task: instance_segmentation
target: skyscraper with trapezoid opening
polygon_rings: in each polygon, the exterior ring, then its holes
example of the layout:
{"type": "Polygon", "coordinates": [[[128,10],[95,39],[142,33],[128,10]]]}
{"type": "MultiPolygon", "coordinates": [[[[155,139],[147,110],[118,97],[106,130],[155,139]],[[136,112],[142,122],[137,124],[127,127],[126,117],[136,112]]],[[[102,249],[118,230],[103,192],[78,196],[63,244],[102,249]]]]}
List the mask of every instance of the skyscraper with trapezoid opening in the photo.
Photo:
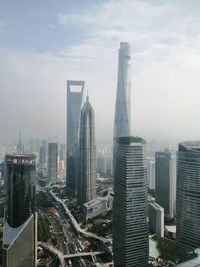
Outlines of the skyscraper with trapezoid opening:
{"type": "Polygon", "coordinates": [[[78,147],[78,143],[80,127],[80,119],[81,109],[83,105],[84,87],[85,82],[83,81],[68,80],[67,83],[67,160],[66,177],[66,181],[67,187],[74,195],[76,192],[76,183],[77,175],[78,147]]]}

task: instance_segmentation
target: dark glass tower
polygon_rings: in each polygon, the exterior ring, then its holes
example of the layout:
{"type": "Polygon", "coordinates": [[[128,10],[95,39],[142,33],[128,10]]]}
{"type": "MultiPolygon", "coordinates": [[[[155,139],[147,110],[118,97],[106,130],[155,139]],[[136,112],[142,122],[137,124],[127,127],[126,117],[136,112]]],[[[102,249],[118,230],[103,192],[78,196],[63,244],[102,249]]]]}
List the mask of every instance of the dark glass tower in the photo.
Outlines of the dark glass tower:
{"type": "Polygon", "coordinates": [[[76,180],[78,169],[77,170],[78,154],[78,144],[80,124],[80,117],[83,99],[84,89],[84,81],[76,81],[68,80],[67,83],[67,160],[66,177],[66,181],[67,187],[71,192],[75,194],[76,192],[76,180]]]}
{"type": "Polygon", "coordinates": [[[80,131],[79,154],[79,165],[78,186],[78,190],[77,194],[78,198],[78,204],[82,204],[96,198],[96,150],[95,141],[94,118],[94,111],[89,101],[88,96],[86,102],[81,110],[80,131]]]}
{"type": "Polygon", "coordinates": [[[177,216],[176,214],[177,222],[177,230],[176,234],[177,248],[177,253],[180,260],[181,261],[191,258],[195,249],[200,248],[200,141],[184,142],[179,144],[178,157],[177,184],[177,199],[176,206],[177,216]]]}
{"type": "Polygon", "coordinates": [[[47,146],[46,141],[43,141],[41,147],[40,146],[39,159],[39,163],[41,168],[45,166],[46,165],[47,155],[47,146]]]}
{"type": "Polygon", "coordinates": [[[3,241],[3,267],[13,267],[17,266],[24,267],[30,266],[31,267],[35,266],[36,262],[36,251],[37,233],[36,226],[37,228],[35,209],[35,171],[36,167],[35,160],[35,156],[31,155],[7,155],[5,159],[6,173],[7,202],[7,206],[5,214],[5,223],[3,241]]]}
{"type": "Polygon", "coordinates": [[[21,156],[6,156],[5,160],[6,164],[6,174],[7,182],[6,180],[7,192],[7,221],[10,226],[15,228],[23,224],[33,212],[32,208],[33,194],[33,190],[34,188],[33,183],[33,179],[35,172],[35,156],[29,156],[31,157],[21,156]]]}
{"type": "Polygon", "coordinates": [[[115,267],[148,267],[149,247],[148,218],[148,193],[147,178],[146,143],[142,138],[132,137],[120,137],[118,140],[118,148],[116,156],[116,165],[114,185],[113,221],[113,242],[114,264],[115,267]]]}
{"type": "Polygon", "coordinates": [[[164,208],[164,213],[167,218],[171,218],[175,216],[176,200],[176,153],[171,151],[165,150],[167,151],[160,151],[155,153],[155,196],[156,202],[164,208]]]}
{"type": "Polygon", "coordinates": [[[55,183],[57,182],[58,170],[58,143],[49,143],[48,146],[48,175],[49,183],[55,183]]]}

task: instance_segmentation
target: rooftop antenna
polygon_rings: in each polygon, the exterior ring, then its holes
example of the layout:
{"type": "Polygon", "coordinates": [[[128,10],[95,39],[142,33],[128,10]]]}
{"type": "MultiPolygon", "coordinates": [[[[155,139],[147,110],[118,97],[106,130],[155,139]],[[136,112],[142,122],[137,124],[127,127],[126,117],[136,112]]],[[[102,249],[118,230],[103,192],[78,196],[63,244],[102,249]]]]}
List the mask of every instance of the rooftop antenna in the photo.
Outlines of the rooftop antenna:
{"type": "Polygon", "coordinates": [[[21,145],[22,144],[21,131],[20,129],[19,132],[19,143],[17,144],[21,145]]]}
{"type": "Polygon", "coordinates": [[[86,101],[89,102],[89,95],[87,90],[87,92],[86,101]]]}
{"type": "Polygon", "coordinates": [[[22,150],[24,150],[23,147],[21,134],[21,130],[19,130],[19,138],[17,148],[17,154],[23,154],[24,151],[22,150]]]}

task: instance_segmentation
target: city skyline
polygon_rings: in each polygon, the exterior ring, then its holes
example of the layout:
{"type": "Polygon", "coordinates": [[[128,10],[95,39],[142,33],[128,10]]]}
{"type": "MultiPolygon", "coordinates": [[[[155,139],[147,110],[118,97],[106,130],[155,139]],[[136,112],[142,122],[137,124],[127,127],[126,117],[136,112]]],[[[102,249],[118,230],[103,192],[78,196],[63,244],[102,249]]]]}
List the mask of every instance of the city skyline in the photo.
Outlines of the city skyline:
{"type": "Polygon", "coordinates": [[[156,138],[186,140],[197,139],[200,129],[197,122],[200,109],[198,104],[199,94],[198,86],[199,82],[198,71],[200,64],[200,59],[198,51],[199,43],[199,6],[196,1],[160,1],[156,3],[152,1],[126,1],[126,5],[121,1],[84,1],[84,7],[80,0],[73,5],[64,1],[57,3],[50,1],[47,8],[47,1],[42,3],[32,1],[28,4],[22,0],[20,7],[15,3],[8,1],[4,2],[1,11],[0,31],[1,35],[0,54],[2,61],[0,72],[0,100],[2,128],[1,140],[12,140],[17,134],[19,126],[25,137],[34,136],[43,138],[51,132],[51,136],[59,136],[65,141],[65,96],[66,92],[65,83],[67,79],[82,79],[86,81],[91,100],[94,104],[97,120],[97,141],[112,140],[113,130],[111,123],[114,118],[114,106],[117,71],[117,48],[120,41],[130,42],[132,49],[132,59],[134,63],[134,74],[132,79],[134,88],[134,93],[131,99],[133,103],[134,124],[132,126],[136,135],[142,136],[146,139],[156,138]],[[7,124],[14,116],[11,106],[15,106],[18,116],[11,124],[7,124]],[[27,13],[26,17],[18,15],[22,13],[27,13]],[[111,105],[108,105],[106,99],[111,100],[111,105]],[[103,132],[101,126],[103,122],[105,126],[103,132]],[[189,121],[189,128],[184,122],[189,121]],[[37,100],[37,110],[34,104],[37,100]],[[11,15],[5,17],[5,13],[11,15]]]}
{"type": "Polygon", "coordinates": [[[195,262],[200,260],[200,146],[199,136],[200,92],[198,87],[200,83],[199,71],[200,67],[200,7],[195,0],[157,0],[81,0],[73,1],[59,0],[28,1],[22,0],[20,4],[8,0],[3,3],[0,12],[0,56],[2,60],[0,67],[0,120],[1,124],[0,147],[0,266],[11,267],[18,265],[23,267],[41,265],[56,266],[109,266],[118,267],[177,266],[177,264],[196,257],[195,262]]]}

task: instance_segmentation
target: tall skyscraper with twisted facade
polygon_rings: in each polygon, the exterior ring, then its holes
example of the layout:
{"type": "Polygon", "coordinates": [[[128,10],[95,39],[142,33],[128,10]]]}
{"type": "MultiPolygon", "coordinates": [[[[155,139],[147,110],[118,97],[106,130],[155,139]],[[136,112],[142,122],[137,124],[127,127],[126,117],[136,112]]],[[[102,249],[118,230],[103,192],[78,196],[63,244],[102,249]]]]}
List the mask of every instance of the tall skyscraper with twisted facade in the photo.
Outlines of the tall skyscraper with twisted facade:
{"type": "Polygon", "coordinates": [[[130,120],[130,107],[131,75],[131,60],[129,43],[120,43],[118,73],[117,94],[116,103],[114,129],[113,163],[114,181],[114,192],[113,215],[113,242],[114,264],[115,267],[148,267],[149,247],[148,222],[148,196],[147,173],[147,160],[146,143],[142,138],[130,136],[131,129],[130,120]]]}
{"type": "Polygon", "coordinates": [[[79,165],[78,186],[78,190],[77,194],[78,198],[78,204],[82,204],[96,198],[96,151],[95,140],[94,117],[94,111],[92,107],[88,97],[87,98],[86,102],[81,110],[80,129],[79,154],[79,165]]]}
{"type": "Polygon", "coordinates": [[[117,138],[123,136],[130,136],[131,132],[130,110],[131,86],[131,60],[130,47],[129,43],[125,42],[121,42],[120,45],[118,60],[118,72],[117,89],[116,100],[115,111],[114,128],[113,151],[113,171],[114,173],[115,166],[115,162],[117,146],[117,138]]]}

